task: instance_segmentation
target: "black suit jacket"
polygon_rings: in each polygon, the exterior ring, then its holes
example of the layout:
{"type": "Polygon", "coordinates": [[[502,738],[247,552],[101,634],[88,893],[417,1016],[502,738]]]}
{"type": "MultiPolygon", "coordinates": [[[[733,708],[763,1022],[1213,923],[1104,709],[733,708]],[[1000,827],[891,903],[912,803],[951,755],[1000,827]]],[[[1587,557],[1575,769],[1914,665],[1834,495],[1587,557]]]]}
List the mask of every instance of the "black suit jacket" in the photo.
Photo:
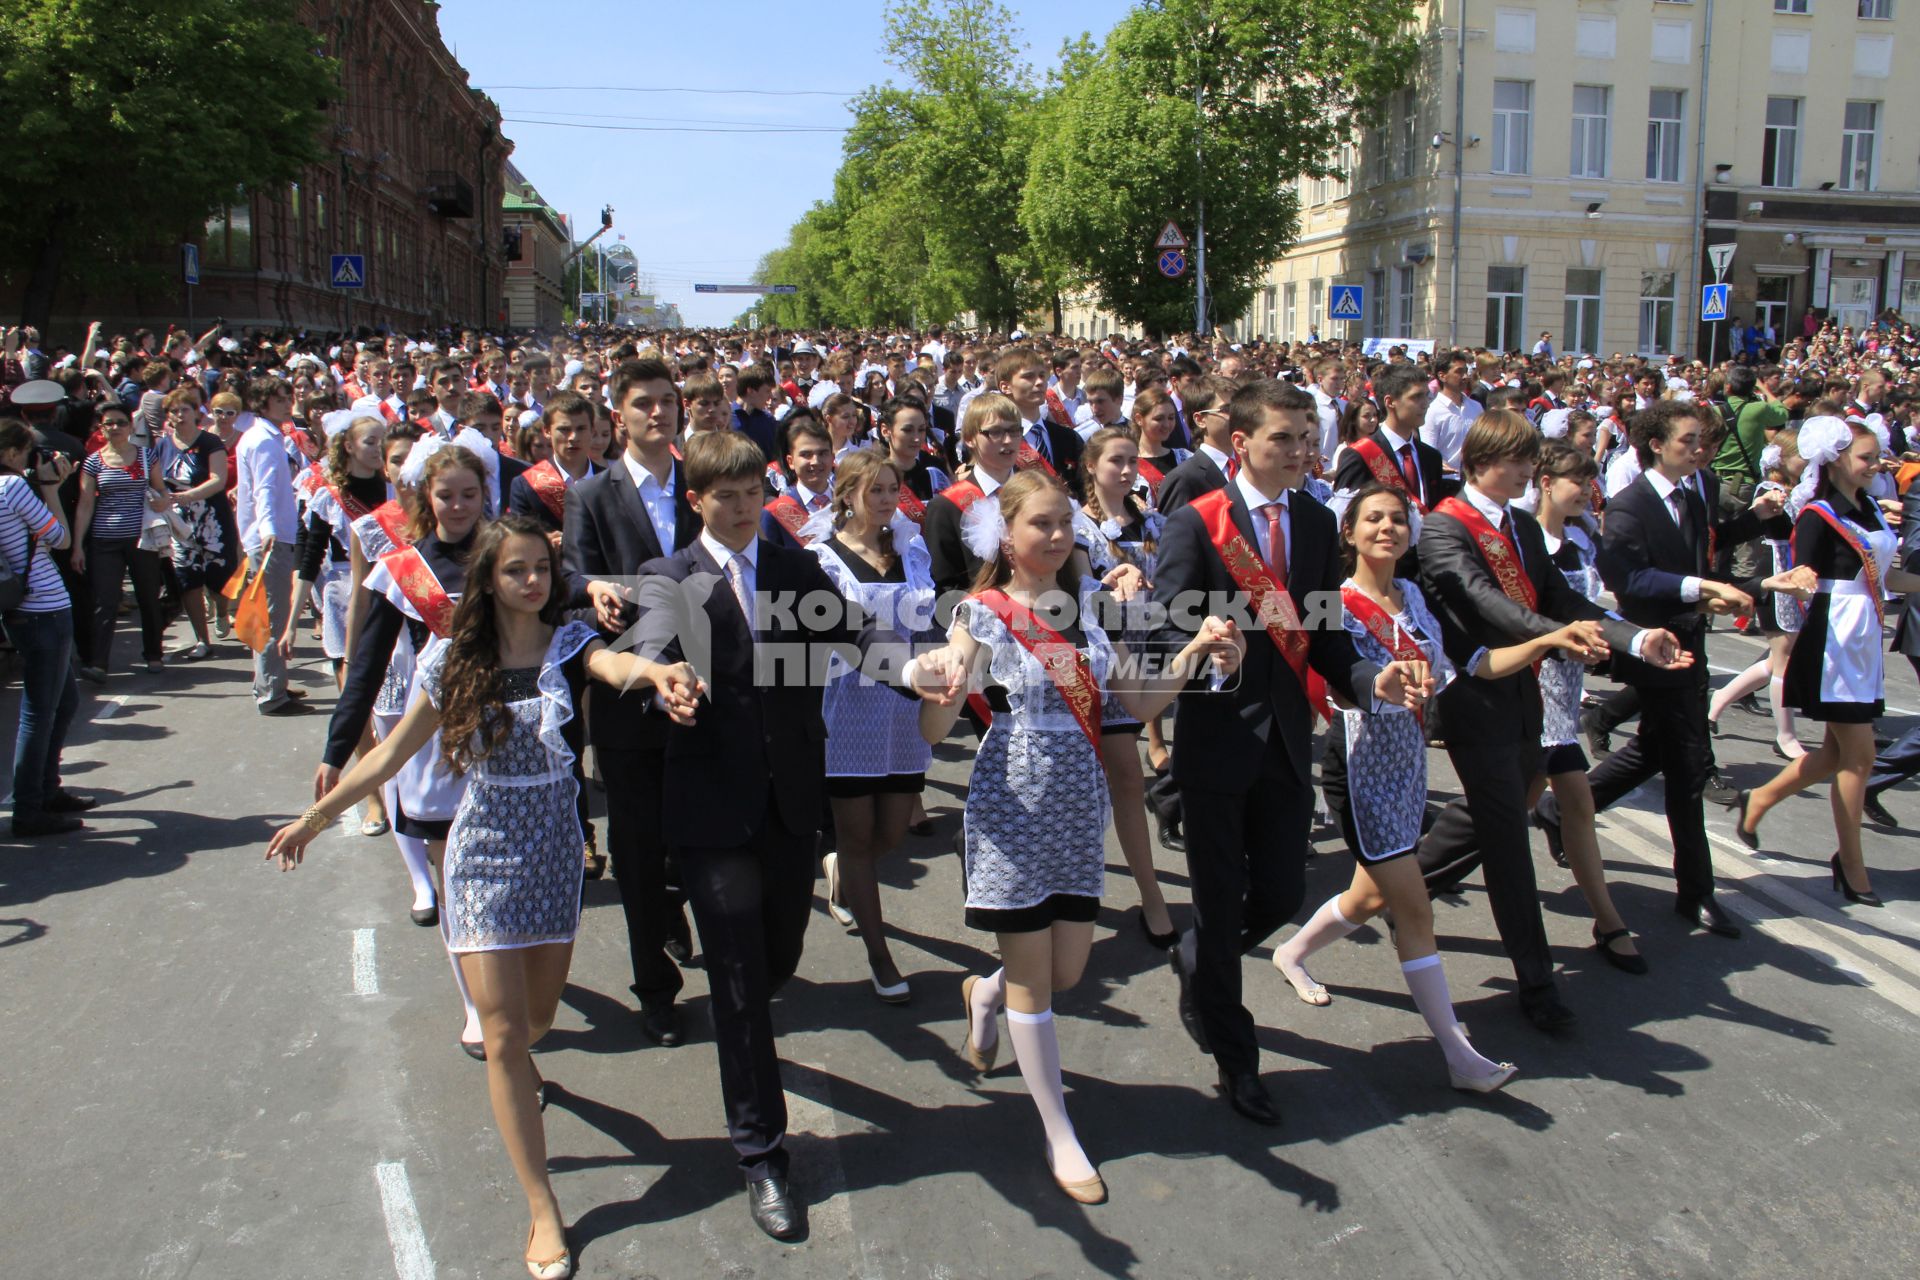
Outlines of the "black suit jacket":
{"type": "Polygon", "coordinates": [[[1203,495],[1225,487],[1228,481],[1221,468],[1207,455],[1196,448],[1190,457],[1175,467],[1165,478],[1157,496],[1157,505],[1162,514],[1168,516],[1203,495]]]}
{"type": "Polygon", "coordinates": [[[1481,750],[1519,743],[1538,746],[1542,715],[1537,679],[1529,668],[1495,681],[1466,676],[1464,666],[1477,650],[1499,648],[1547,635],[1569,621],[1601,620],[1609,644],[1616,654],[1626,652],[1639,628],[1610,619],[1603,609],[1572,588],[1551,561],[1538,525],[1527,513],[1509,506],[1523,566],[1537,593],[1537,612],[1507,598],[1466,527],[1459,519],[1437,512],[1424,519],[1420,543],[1420,587],[1431,612],[1441,624],[1445,651],[1461,673],[1441,695],[1442,721],[1450,746],[1477,744],[1481,750]]]}
{"type": "MultiPolygon", "coordinates": [[[[678,551],[698,537],[702,525],[687,499],[682,463],[675,461],[671,479],[676,511],[675,546],[662,547],[623,460],[569,487],[566,494],[562,557],[570,603],[577,607],[589,604],[585,586],[589,580],[630,577],[644,573],[643,566],[678,551]]],[[[597,749],[618,750],[657,749],[665,743],[664,718],[644,713],[652,698],[650,689],[624,693],[596,680],[589,685],[588,700],[592,740],[597,749]]]]}
{"type": "MultiPolygon", "coordinates": [[[[1266,630],[1256,623],[1199,516],[1189,505],[1167,519],[1157,550],[1154,604],[1164,615],[1153,636],[1153,647],[1169,657],[1188,642],[1199,619],[1234,608],[1249,645],[1239,676],[1215,693],[1205,677],[1197,679],[1178,696],[1174,773],[1183,788],[1194,784],[1210,790],[1243,790],[1255,784],[1262,753],[1276,736],[1302,784],[1311,777],[1313,713],[1304,690],[1266,630]]],[[[1309,598],[1318,593],[1337,593],[1344,577],[1332,513],[1305,493],[1295,490],[1289,497],[1288,591],[1304,621],[1313,624],[1309,598]]],[[[1337,614],[1310,631],[1309,665],[1336,692],[1363,707],[1372,705],[1372,683],[1380,668],[1360,659],[1337,614]]],[[[1232,519],[1249,546],[1259,546],[1245,501],[1232,490],[1232,519]]]]}
{"type": "Polygon", "coordinates": [[[756,590],[763,597],[787,596],[795,606],[771,611],[755,634],[717,564],[699,541],[643,567],[636,651],[691,662],[709,686],[692,726],[678,726],[650,709],[648,718],[664,726],[664,832],[669,847],[735,847],[751,840],[771,805],[789,835],[806,837],[818,829],[824,807],[826,726],[822,713],[826,647],[834,646],[855,663],[879,651],[898,675],[911,651],[905,638],[849,614],[832,612],[824,622],[804,606],[809,597],[841,599],[813,552],[784,548],[761,539],[756,546],[756,590]],[[707,652],[696,642],[704,630],[707,652]]]}
{"type": "MultiPolygon", "coordinates": [[[[1682,486],[1689,529],[1685,535],[1644,472],[1608,501],[1597,562],[1603,581],[1614,595],[1620,615],[1642,627],[1667,629],[1694,655],[1695,669],[1672,671],[1655,668],[1623,652],[1615,653],[1612,670],[1620,681],[1638,686],[1677,687],[1697,682],[1705,668],[1706,615],[1680,597],[1684,578],[1711,576],[1708,535],[1717,501],[1717,482],[1710,482],[1706,500],[1689,486],[1682,486]]],[[[1718,525],[1721,538],[1739,541],[1759,536],[1762,522],[1750,510],[1718,525]]]]}
{"type": "Polygon", "coordinates": [[[1044,423],[1048,438],[1050,464],[1058,477],[1077,497],[1081,492],[1080,460],[1085,445],[1076,431],[1045,418],[1044,423]]]}
{"type": "MultiPolygon", "coordinates": [[[[928,501],[922,528],[922,536],[931,557],[930,571],[936,590],[941,593],[969,591],[982,563],[964,544],[960,528],[964,513],[952,500],[941,494],[928,501]]],[[[946,618],[941,617],[941,624],[945,626],[946,618]]]]}
{"type": "Polygon", "coordinates": [[[531,468],[531,464],[519,459],[502,454],[498,454],[499,461],[498,482],[498,502],[495,510],[504,513],[511,510],[512,491],[516,480],[531,468]]]}
{"type": "MultiPolygon", "coordinates": [[[[1446,476],[1442,457],[1438,450],[1416,438],[1413,442],[1417,472],[1420,478],[1421,500],[1429,510],[1440,501],[1458,490],[1458,483],[1446,476]]],[[[1350,446],[1343,451],[1333,479],[1334,489],[1356,491],[1374,479],[1364,459],[1350,446]]]]}
{"type": "MultiPolygon", "coordinates": [[[[1903,497],[1899,563],[1908,573],[1920,573],[1920,484],[1913,484],[1903,497]]],[[[1902,599],[1892,644],[1893,651],[1912,656],[1920,656],[1920,593],[1909,593],[1902,599]]]]}

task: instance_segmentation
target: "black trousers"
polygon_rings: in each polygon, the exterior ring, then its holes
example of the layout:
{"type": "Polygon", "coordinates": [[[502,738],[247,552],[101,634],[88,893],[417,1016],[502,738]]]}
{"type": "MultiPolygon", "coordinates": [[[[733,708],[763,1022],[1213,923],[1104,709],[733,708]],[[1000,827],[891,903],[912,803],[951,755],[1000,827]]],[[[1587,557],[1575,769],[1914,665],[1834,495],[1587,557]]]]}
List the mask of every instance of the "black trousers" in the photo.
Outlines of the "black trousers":
{"type": "Polygon", "coordinates": [[[142,657],[149,662],[163,659],[165,619],[160,606],[160,567],[158,553],[139,549],[136,539],[106,540],[89,537],[86,546],[87,573],[93,606],[90,656],[94,665],[108,670],[125,580],[131,570],[142,639],[142,657]]]}
{"type": "Polygon", "coordinates": [[[1540,910],[1530,844],[1526,799],[1532,780],[1542,767],[1539,745],[1499,740],[1483,734],[1470,741],[1448,742],[1448,752],[1464,794],[1444,807],[1415,852],[1430,893],[1449,891],[1477,867],[1481,869],[1496,927],[1515,971],[1522,1005],[1531,1007],[1553,1000],[1555,991],[1550,950],[1540,910]]]}
{"type": "MultiPolygon", "coordinates": [[[[1905,733],[1877,755],[1866,789],[1870,795],[1876,795],[1920,771],[1920,725],[1905,733]]],[[[1920,677],[1920,656],[1906,655],[1916,674],[1920,677]]]]}
{"type": "Polygon", "coordinates": [[[675,851],[699,934],[709,981],[722,1092],[730,1136],[747,1179],[786,1175],[788,1159],[783,1146],[787,1117],[769,1001],[793,975],[801,958],[813,894],[815,832],[797,834],[786,831],[771,806],[748,843],[730,848],[686,847],[675,851]]]}
{"type": "MultiPolygon", "coordinates": [[[[1706,718],[1708,699],[1708,674],[1704,663],[1697,663],[1687,684],[1648,688],[1640,694],[1639,732],[1593,769],[1588,776],[1596,811],[1602,811],[1656,775],[1663,778],[1666,814],[1674,852],[1673,863],[1678,900],[1684,906],[1710,899],[1714,891],[1710,850],[1704,826],[1703,792],[1712,764],[1706,718]]],[[[1542,799],[1541,810],[1551,821],[1558,821],[1558,807],[1551,792],[1542,799]]]]}
{"type": "Polygon", "coordinates": [[[1609,734],[1617,731],[1620,725],[1639,716],[1641,709],[1641,699],[1638,689],[1630,685],[1623,685],[1604,697],[1600,705],[1590,710],[1589,717],[1594,727],[1609,734]]]}
{"type": "Polygon", "coordinates": [[[633,977],[632,989],[644,1007],[672,1003],[684,983],[678,965],[664,952],[667,941],[691,939],[681,896],[668,888],[665,874],[666,848],[662,834],[663,758],[661,751],[595,749],[606,790],[608,805],[607,851],[611,854],[626,922],[633,977]]]}
{"type": "Polygon", "coordinates": [[[1190,779],[1183,788],[1182,799],[1197,947],[1193,997],[1219,1067],[1233,1075],[1258,1071],[1259,1053],[1253,1018],[1242,1002],[1242,958],[1298,912],[1304,895],[1306,853],[1314,810],[1311,787],[1297,777],[1276,736],[1262,754],[1259,777],[1246,792],[1214,791],[1190,779]]]}

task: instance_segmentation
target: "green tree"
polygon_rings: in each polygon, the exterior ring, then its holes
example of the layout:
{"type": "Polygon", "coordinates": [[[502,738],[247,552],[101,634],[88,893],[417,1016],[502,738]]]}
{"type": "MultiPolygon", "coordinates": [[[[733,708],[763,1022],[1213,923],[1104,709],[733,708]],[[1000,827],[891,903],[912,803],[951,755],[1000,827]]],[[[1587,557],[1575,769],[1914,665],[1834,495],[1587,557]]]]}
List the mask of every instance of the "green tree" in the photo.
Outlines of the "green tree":
{"type": "Polygon", "coordinates": [[[132,6],[115,0],[8,0],[0,9],[0,44],[8,53],[0,72],[0,166],[15,197],[0,203],[0,270],[24,279],[23,320],[44,325],[58,285],[145,269],[156,243],[196,234],[213,208],[230,201],[237,188],[291,181],[321,155],[320,134],[329,102],[337,96],[337,64],[318,54],[319,37],[297,19],[297,0],[152,0],[132,6]]]}
{"type": "Polygon", "coordinates": [[[1163,222],[1173,218],[1192,236],[1204,200],[1208,288],[1218,315],[1243,314],[1262,273],[1298,236],[1297,178],[1335,175],[1340,145],[1371,120],[1384,96],[1405,83],[1418,52],[1411,31],[1414,0],[1159,0],[1136,9],[1111,32],[1098,55],[1069,58],[1060,89],[1040,109],[1021,202],[1021,219],[1041,257],[1096,292],[1106,308],[1154,333],[1191,329],[1194,291],[1191,276],[1169,281],[1156,271],[1151,246],[1163,222]]]}

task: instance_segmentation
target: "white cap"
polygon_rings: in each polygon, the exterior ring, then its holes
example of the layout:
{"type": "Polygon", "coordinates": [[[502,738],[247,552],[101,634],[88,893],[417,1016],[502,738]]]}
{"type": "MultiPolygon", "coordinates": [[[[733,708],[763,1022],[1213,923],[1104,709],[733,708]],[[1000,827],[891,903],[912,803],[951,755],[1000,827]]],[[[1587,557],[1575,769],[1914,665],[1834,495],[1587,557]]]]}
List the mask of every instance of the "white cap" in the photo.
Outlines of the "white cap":
{"type": "Polygon", "coordinates": [[[584,363],[576,359],[570,359],[563,368],[562,381],[570,380],[586,370],[584,363]]]}

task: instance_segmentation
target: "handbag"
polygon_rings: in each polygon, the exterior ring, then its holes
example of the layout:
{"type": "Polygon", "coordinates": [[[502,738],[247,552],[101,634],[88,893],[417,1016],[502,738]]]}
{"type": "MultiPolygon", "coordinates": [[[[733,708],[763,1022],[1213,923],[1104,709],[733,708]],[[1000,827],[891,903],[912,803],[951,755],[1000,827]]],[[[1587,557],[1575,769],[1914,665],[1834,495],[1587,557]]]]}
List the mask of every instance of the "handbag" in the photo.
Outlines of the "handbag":
{"type": "Polygon", "coordinates": [[[272,640],[264,571],[252,575],[237,599],[231,622],[233,634],[256,654],[263,652],[272,640]]]}
{"type": "Polygon", "coordinates": [[[5,556],[0,556],[0,613],[11,613],[23,604],[29,591],[29,577],[38,539],[33,532],[29,530],[28,539],[27,569],[17,573],[5,556]]]}

